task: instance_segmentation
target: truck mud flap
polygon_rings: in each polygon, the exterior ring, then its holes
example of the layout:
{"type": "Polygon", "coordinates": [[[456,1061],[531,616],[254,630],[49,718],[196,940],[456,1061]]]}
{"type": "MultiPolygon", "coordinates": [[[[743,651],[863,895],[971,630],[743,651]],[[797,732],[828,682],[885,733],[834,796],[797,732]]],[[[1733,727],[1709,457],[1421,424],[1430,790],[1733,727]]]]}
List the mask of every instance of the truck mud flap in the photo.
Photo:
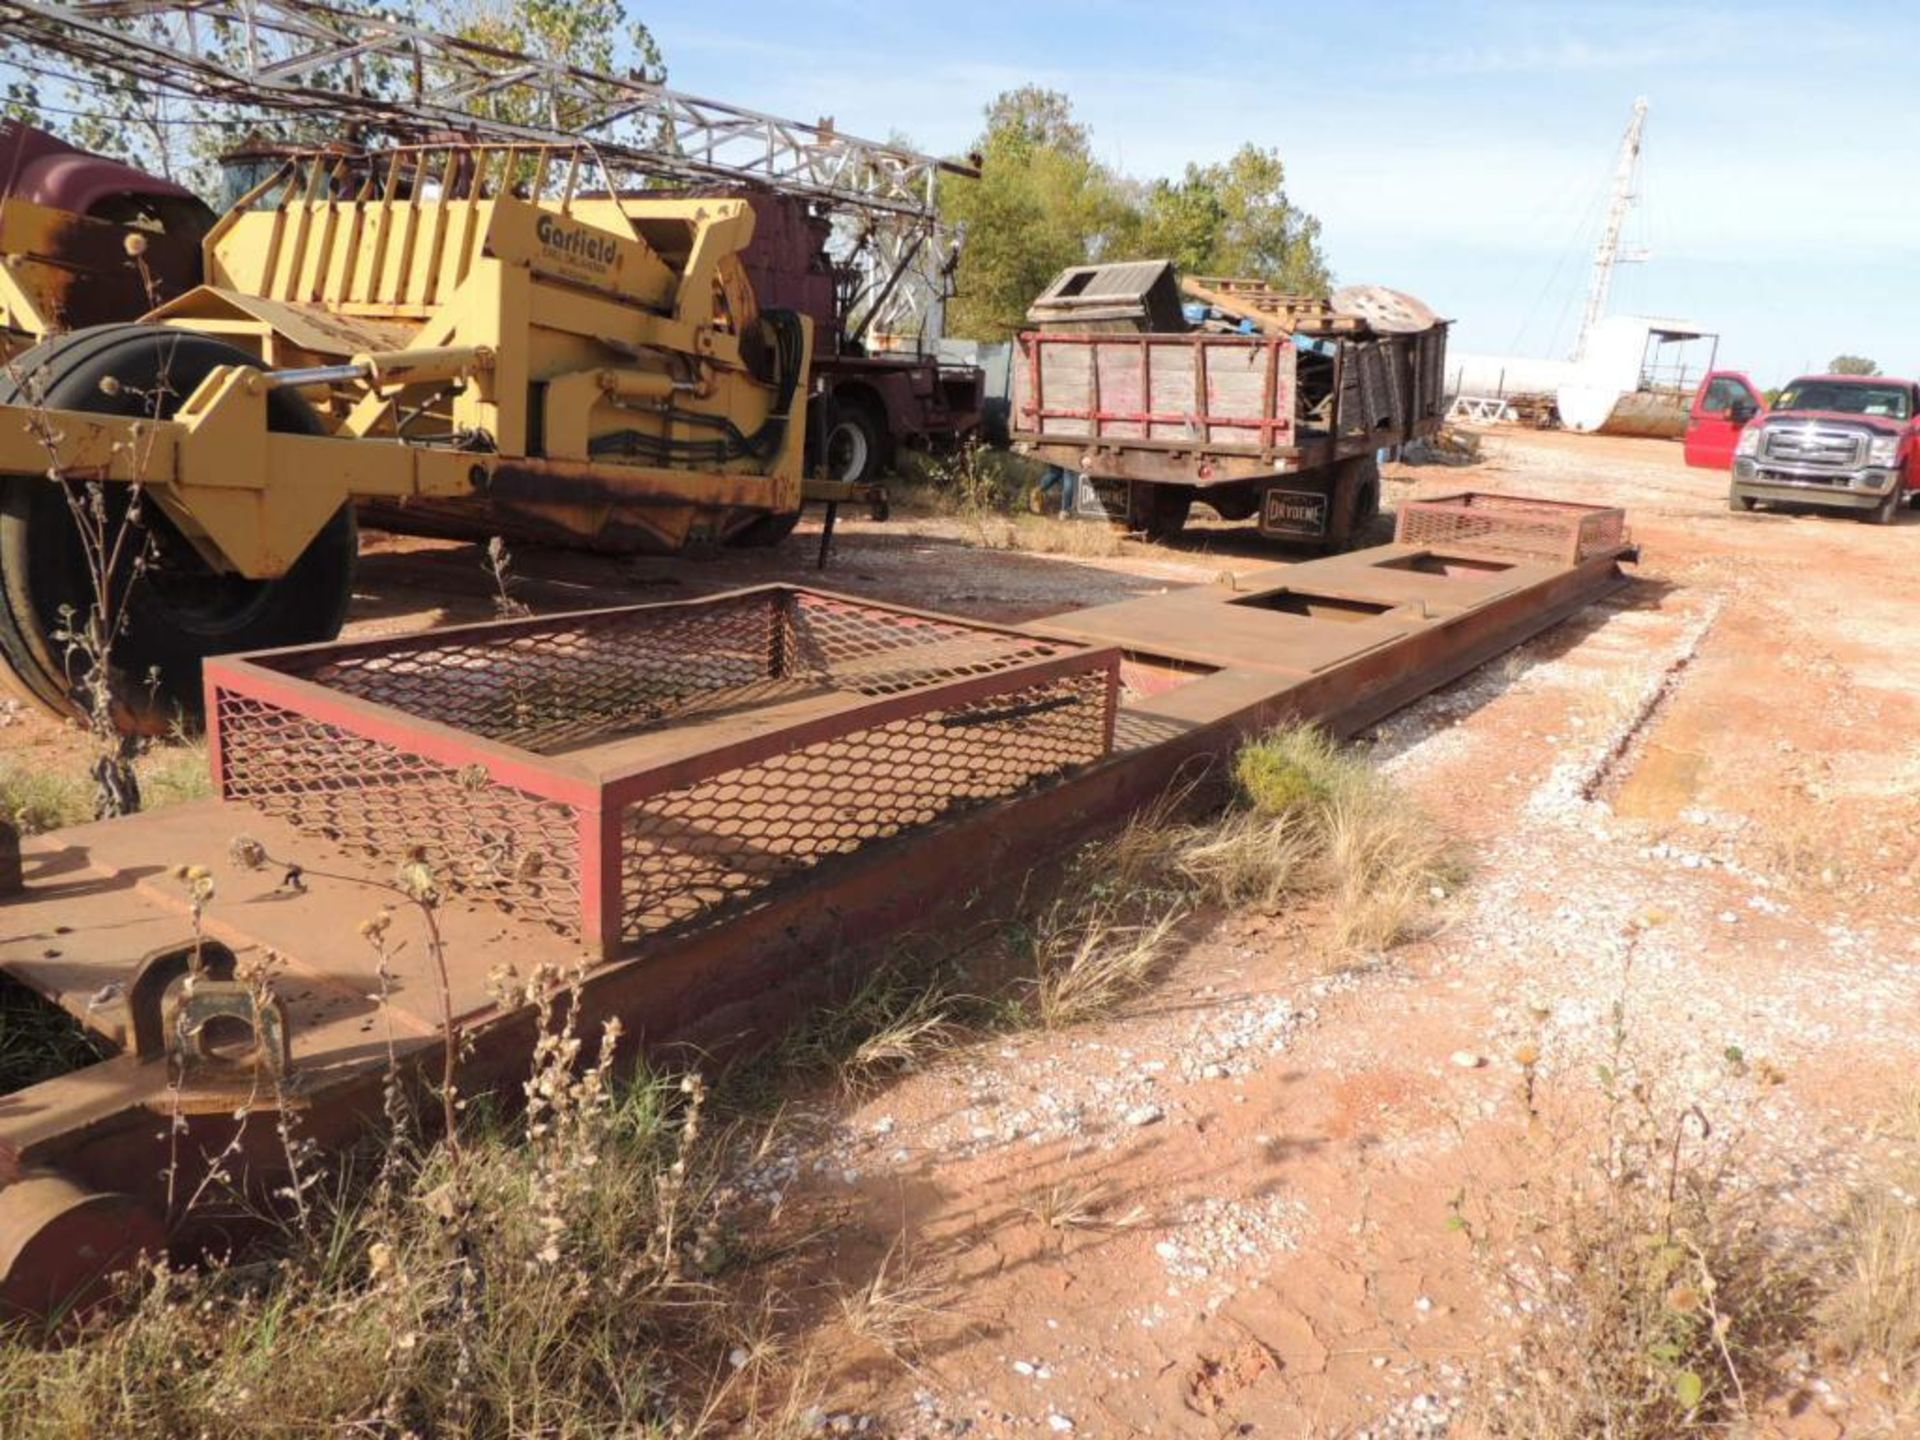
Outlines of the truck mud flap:
{"type": "Polygon", "coordinates": [[[1329,535],[1331,497],[1326,492],[1275,487],[1266,489],[1262,498],[1258,528],[1263,535],[1284,538],[1319,540],[1329,535]]]}
{"type": "Polygon", "coordinates": [[[1124,524],[1130,521],[1130,485],[1124,480],[1102,479],[1081,475],[1068,481],[1074,487],[1070,513],[1076,518],[1124,524]]]}

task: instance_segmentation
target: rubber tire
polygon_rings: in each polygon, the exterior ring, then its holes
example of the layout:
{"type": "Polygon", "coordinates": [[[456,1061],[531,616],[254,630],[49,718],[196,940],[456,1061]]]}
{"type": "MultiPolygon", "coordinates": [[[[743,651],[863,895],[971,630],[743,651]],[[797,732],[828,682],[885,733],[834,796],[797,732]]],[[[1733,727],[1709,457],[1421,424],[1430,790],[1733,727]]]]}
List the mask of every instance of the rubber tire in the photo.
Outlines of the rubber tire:
{"type": "Polygon", "coordinates": [[[1743,513],[1753,511],[1757,503],[1754,498],[1740,495],[1736,492],[1730,491],[1727,500],[1727,507],[1730,513],[1743,513]]]}
{"type": "MultiPolygon", "coordinates": [[[[261,581],[214,577],[155,505],[149,503],[147,525],[170,557],[184,561],[180,573],[209,583],[210,595],[171,596],[149,576],[132,581],[125,628],[115,643],[116,693],[125,703],[122,728],[151,733],[202,711],[201,661],[209,655],[323,641],[337,636],[351,598],[358,535],[351,504],[343,505],[283,577],[261,581]],[[145,677],[157,667],[160,683],[150,696],[145,677]]],[[[219,339],[169,326],[124,324],[95,327],[48,340],[21,355],[0,383],[0,403],[28,404],[100,414],[168,418],[215,366],[257,362],[255,357],[219,339]],[[111,396],[100,388],[108,377],[119,383],[111,396]]],[[[63,603],[85,612],[93,598],[65,496],[43,476],[0,477],[0,658],[30,696],[58,714],[79,712],[53,637],[63,603]]],[[[267,401],[269,428],[284,433],[326,433],[316,414],[295,392],[277,389],[267,401]]]]}
{"type": "Polygon", "coordinates": [[[1339,463],[1333,479],[1333,503],[1340,504],[1343,496],[1347,497],[1343,513],[1338,516],[1332,526],[1325,546],[1326,553],[1341,553],[1351,549],[1380,515],[1382,481],[1377,457],[1370,454],[1351,458],[1339,463]]]}
{"type": "Polygon", "coordinates": [[[888,433],[882,416],[864,399],[850,397],[845,401],[833,401],[829,414],[821,464],[829,478],[858,484],[872,482],[888,469],[891,458],[888,433]],[[835,433],[845,428],[857,432],[862,446],[862,459],[856,471],[845,474],[835,474],[831,467],[835,433]]]}
{"type": "Polygon", "coordinates": [[[1882,526],[1889,526],[1897,523],[1902,499],[1902,490],[1897,481],[1879,504],[1867,511],[1861,512],[1861,519],[1866,523],[1882,526]]]}
{"type": "Polygon", "coordinates": [[[800,518],[800,509],[790,512],[761,514],[728,536],[725,543],[732,547],[750,549],[771,548],[779,545],[794,531],[800,518]]]}
{"type": "Polygon", "coordinates": [[[1195,487],[1189,486],[1134,482],[1130,484],[1128,530],[1143,534],[1149,539],[1162,542],[1177,538],[1184,528],[1196,493],[1195,487]]]}

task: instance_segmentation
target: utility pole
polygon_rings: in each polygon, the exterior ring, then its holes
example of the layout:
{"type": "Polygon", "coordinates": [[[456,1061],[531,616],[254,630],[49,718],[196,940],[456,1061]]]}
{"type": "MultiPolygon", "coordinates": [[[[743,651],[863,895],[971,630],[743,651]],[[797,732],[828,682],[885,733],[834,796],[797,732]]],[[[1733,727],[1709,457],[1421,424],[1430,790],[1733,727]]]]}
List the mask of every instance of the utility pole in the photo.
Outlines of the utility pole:
{"type": "Polygon", "coordinates": [[[1584,359],[1591,330],[1606,314],[1615,264],[1644,262],[1650,254],[1645,248],[1622,248],[1620,241],[1625,221],[1638,197],[1635,186],[1649,101],[1642,97],[1635,100],[1630,121],[1621,143],[1615,172],[1612,194],[1602,232],[1596,248],[1586,304],[1573,358],[1577,362],[1584,359]]]}

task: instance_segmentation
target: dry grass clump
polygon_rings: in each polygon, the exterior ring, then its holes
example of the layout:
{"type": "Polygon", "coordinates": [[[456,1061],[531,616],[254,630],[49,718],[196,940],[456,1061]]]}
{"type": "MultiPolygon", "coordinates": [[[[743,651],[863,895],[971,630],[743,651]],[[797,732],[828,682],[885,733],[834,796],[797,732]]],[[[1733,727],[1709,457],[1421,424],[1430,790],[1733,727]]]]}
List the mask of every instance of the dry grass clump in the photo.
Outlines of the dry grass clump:
{"type": "Polygon", "coordinates": [[[921,1329],[946,1317],[948,1298],[943,1288],[920,1275],[904,1242],[897,1239],[862,1283],[840,1287],[835,1296],[841,1322],[851,1334],[875,1346],[909,1369],[914,1369],[921,1329]]]}
{"type": "Polygon", "coordinates": [[[1615,1004],[1615,1053],[1600,1070],[1602,1109],[1596,1123],[1565,1116],[1546,1126],[1527,1059],[1529,1129],[1522,1184],[1511,1216],[1492,1218],[1478,1234],[1457,1200],[1453,1224],[1481,1245],[1518,1314],[1518,1343],[1480,1386],[1476,1433],[1517,1440],[1580,1440],[1595,1435],[1641,1440],[1726,1430],[1751,1416],[1781,1357],[1805,1336],[1817,1297],[1818,1263],[1794,1237],[1798,1227],[1747,1173],[1738,1141],[1716,1137],[1704,1110],[1663,1104],[1652,1081],[1638,1076],[1625,1047],[1624,1004],[1615,1004]],[[1505,1252],[1495,1253],[1494,1234],[1508,1236],[1505,1252]]]}
{"type": "Polygon", "coordinates": [[[988,548],[1081,558],[1112,558],[1128,553],[1129,541],[1124,531],[1112,525],[1098,521],[1025,514],[1015,514],[981,522],[979,532],[980,542],[988,548]]]}
{"type": "Polygon", "coordinates": [[[741,1199],[729,1184],[728,1139],[707,1134],[705,1089],[697,1077],[615,1084],[610,1067],[617,1026],[595,1041],[578,1035],[549,1003],[522,1116],[512,1121],[471,1116],[456,1144],[421,1145],[393,1134],[356,1183],[295,1179],[306,1224],[293,1224],[276,1244],[200,1271],[150,1270],[132,1290],[129,1309],[89,1321],[67,1344],[47,1350],[23,1336],[0,1342],[0,1432],[12,1437],[341,1435],[688,1436],[721,1432],[719,1417],[790,1413],[793,1399],[763,1367],[729,1366],[743,1306],[727,1282],[755,1254],[741,1199]]]}
{"type": "Polygon", "coordinates": [[[912,451],[900,458],[900,477],[893,488],[895,503],[905,512],[962,520],[972,529],[975,541],[984,548],[1083,558],[1109,558],[1128,553],[1126,533],[1110,524],[1057,517],[1058,499],[1038,490],[1044,467],[1029,459],[972,442],[943,457],[912,451]]]}
{"type": "Polygon", "coordinates": [[[1324,894],[1328,900],[1334,944],[1345,951],[1382,951],[1409,937],[1428,910],[1435,891],[1447,893],[1463,879],[1464,867],[1455,843],[1409,799],[1356,752],[1341,747],[1312,726],[1279,728],[1241,748],[1232,768],[1240,805],[1214,824],[1188,828],[1174,839],[1173,865],[1200,898],[1216,904],[1273,907],[1292,895],[1324,894]]]}
{"type": "Polygon", "coordinates": [[[1149,1217],[1146,1207],[1136,1202],[1122,1208],[1117,1195],[1107,1183],[1098,1181],[1091,1184],[1062,1183],[1051,1185],[1030,1195],[1021,1208],[1036,1221],[1049,1230],[1123,1230],[1135,1228],[1145,1223],[1149,1217]]]}
{"type": "Polygon", "coordinates": [[[1031,513],[1031,499],[1045,467],[1011,451],[995,449],[974,440],[948,453],[937,455],[921,450],[904,450],[896,458],[897,475],[890,487],[897,508],[945,517],[966,517],[983,514],[1031,513]]]}
{"type": "Polygon", "coordinates": [[[1366,762],[1310,727],[1281,728],[1243,747],[1233,764],[1238,801],[1216,817],[1196,822],[1177,819],[1183,795],[1137,816],[1115,839],[1087,848],[1063,877],[1059,899],[1026,932],[1030,982],[1022,1013],[1048,1029],[1078,1024],[1111,1011],[1149,986],[1170,956],[1181,924],[1197,906],[1274,908],[1292,899],[1327,898],[1333,943],[1342,952],[1383,950],[1408,937],[1426,912],[1435,888],[1450,889],[1462,875],[1455,848],[1418,809],[1366,762]]]}
{"type": "Polygon", "coordinates": [[[1312,825],[1299,816],[1267,815],[1251,809],[1230,811],[1210,825],[1193,827],[1178,837],[1171,858],[1179,876],[1188,883],[1198,901],[1225,906],[1248,905],[1261,910],[1274,910],[1289,896],[1311,886],[1317,841],[1312,825]]]}
{"type": "Polygon", "coordinates": [[[1388,949],[1413,933],[1437,891],[1442,897],[1460,882],[1464,869],[1453,843],[1399,793],[1378,782],[1340,795],[1324,809],[1325,859],[1331,879],[1330,896],[1336,944],[1345,949],[1364,952],[1388,949]]]}
{"type": "Polygon", "coordinates": [[[1894,1146],[1891,1159],[1879,1166],[1854,1196],[1842,1220],[1830,1287],[1819,1314],[1822,1347],[1856,1363],[1872,1366],[1884,1374],[1894,1405],[1904,1419],[1920,1424],[1920,1157],[1913,1148],[1920,1143],[1920,1089],[1905,1093],[1880,1132],[1894,1146]]]}
{"type": "MultiPolygon", "coordinates": [[[[0,816],[25,834],[36,834],[94,821],[97,787],[82,756],[71,756],[64,765],[36,764],[29,753],[0,762],[0,816]]],[[[150,809],[207,796],[212,790],[204,741],[179,739],[149,747],[133,765],[143,807],[150,809]]]]}
{"type": "Polygon", "coordinates": [[[951,1049],[962,1040],[973,1002],[949,990],[950,967],[946,955],[922,956],[902,954],[901,963],[873,971],[844,1001],[817,1009],[788,1032],[766,1063],[734,1074],[731,1093],[744,1100],[758,1081],[776,1087],[781,1076],[829,1074],[854,1093],[925,1064],[951,1049]]]}
{"type": "Polygon", "coordinates": [[[84,823],[93,819],[93,791],[91,781],[79,764],[67,769],[31,764],[17,758],[0,763],[0,816],[26,836],[84,823]]]}
{"type": "Polygon", "coordinates": [[[1145,921],[1124,920],[1117,908],[1097,898],[1091,902],[1057,904],[1042,916],[1032,935],[1034,973],[1024,1005],[1026,1014],[1045,1029],[1059,1029],[1107,1015],[1148,987],[1171,954],[1172,942],[1183,912],[1171,909],[1145,921]]]}
{"type": "Polygon", "coordinates": [[[53,1002],[47,1000],[12,978],[0,973],[0,1097],[101,1059],[103,1053],[84,1027],[53,1002]]]}

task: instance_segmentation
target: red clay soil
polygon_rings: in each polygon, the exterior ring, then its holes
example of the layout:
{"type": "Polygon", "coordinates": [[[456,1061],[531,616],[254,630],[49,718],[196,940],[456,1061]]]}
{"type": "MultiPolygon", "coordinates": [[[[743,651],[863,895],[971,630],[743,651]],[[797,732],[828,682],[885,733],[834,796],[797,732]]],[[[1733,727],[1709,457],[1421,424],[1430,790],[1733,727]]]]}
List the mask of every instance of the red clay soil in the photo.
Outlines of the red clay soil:
{"type": "MultiPolygon", "coordinates": [[[[1912,1095],[1920,1012],[1920,930],[1912,906],[1920,851],[1920,667],[1910,657],[1920,516],[1886,530],[1831,517],[1727,514],[1721,476],[1684,469],[1672,444],[1499,435],[1473,470],[1401,473],[1395,490],[1506,489],[1627,505],[1645,554],[1632,589],[1384,725],[1363,743],[1470,850],[1474,877],[1436,905],[1436,932],[1383,956],[1332,956],[1309,916],[1240,914],[1196,925],[1165,983],[1123,1015],[1098,1026],[984,1042],[855,1104],[819,1104],[781,1203],[844,1217],[838,1278],[864,1285],[884,1261],[942,1298],[890,1352],[847,1335],[827,1425],[904,1436],[1102,1435],[1433,1436],[1476,1432],[1467,1394],[1526,1322],[1524,1280],[1465,1238],[1510,1223],[1591,1163],[1597,1067],[1624,1055],[1663,1125],[1695,1104],[1713,1127],[1700,1156],[1729,1154],[1789,1212],[1831,1216],[1885,1140],[1881,1122],[1912,1095]],[[1535,1052],[1531,1111],[1522,1059],[1535,1052]]],[[[1791,1356],[1762,1396],[1763,1434],[1899,1434],[1872,1381],[1791,1356]]],[[[1185,553],[1217,570],[1220,545],[1185,553]]]]}
{"type": "MultiPolygon", "coordinates": [[[[829,1278],[854,1286],[904,1264],[931,1296],[890,1350],[851,1332],[833,1341],[823,1430],[903,1436],[1432,1436],[1469,1433],[1464,1396],[1526,1321],[1510,1279],[1459,1228],[1518,1213],[1529,1194],[1591,1161],[1573,1117],[1593,1109],[1596,1067],[1622,1047],[1667,1116],[1697,1104],[1752,1176],[1810,1217],[1832,1214],[1886,1140],[1881,1121],[1913,1093],[1920,1028],[1920,663],[1913,658],[1920,580],[1920,515],[1883,529],[1841,518],[1727,513],[1721,475],[1685,469],[1671,443],[1500,432],[1477,467],[1392,473],[1389,497],[1495,488],[1625,505],[1644,555],[1633,587],[1381,726],[1362,742],[1468,849],[1472,879],[1436,901],[1433,932],[1384,956],[1334,956],[1312,914],[1243,914],[1196,921],[1163,983],[1125,1013],[1098,1025],[981,1042],[858,1101],[809,1102],[761,1185],[784,1214],[833,1217],[840,1237],[829,1278]],[[1531,1121],[1522,1053],[1536,1060],[1531,1121]]],[[[1130,544],[1115,558],[1072,559],[979,548],[962,522],[908,517],[882,525],[843,519],[834,566],[814,572],[810,523],[782,550],[639,562],[526,550],[515,558],[517,596],[539,610],[677,596],[783,578],[1007,621],[1213,578],[1275,557],[1240,527],[1204,526],[1174,549],[1130,544]]],[[[374,541],[362,567],[351,630],[362,633],[491,615],[493,586],[474,547],[374,541]]],[[[1822,1436],[1899,1434],[1867,1377],[1821,1372],[1811,1358],[1782,1368],[1761,1433],[1822,1436]]],[[[72,742],[37,718],[15,717],[0,742],[59,754],[72,742]]]]}

